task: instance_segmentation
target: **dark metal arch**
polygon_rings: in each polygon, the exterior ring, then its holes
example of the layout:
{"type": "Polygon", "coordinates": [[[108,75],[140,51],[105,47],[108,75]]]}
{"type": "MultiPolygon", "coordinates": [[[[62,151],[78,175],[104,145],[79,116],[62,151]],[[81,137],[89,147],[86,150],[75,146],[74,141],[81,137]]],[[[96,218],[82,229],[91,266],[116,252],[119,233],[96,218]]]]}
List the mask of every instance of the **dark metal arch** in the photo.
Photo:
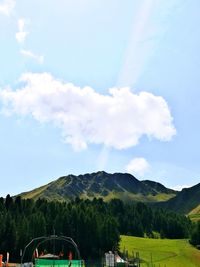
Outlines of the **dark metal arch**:
{"type": "Polygon", "coordinates": [[[33,242],[38,240],[38,244],[36,246],[34,250],[38,248],[39,246],[45,242],[47,242],[51,240],[58,240],[67,242],[71,244],[75,249],[77,256],[79,260],[81,259],[79,250],[77,245],[71,237],[62,236],[53,235],[46,237],[47,236],[43,236],[32,239],[26,246],[24,249],[21,259],[21,264],[23,263],[24,257],[27,249],[33,242]]]}

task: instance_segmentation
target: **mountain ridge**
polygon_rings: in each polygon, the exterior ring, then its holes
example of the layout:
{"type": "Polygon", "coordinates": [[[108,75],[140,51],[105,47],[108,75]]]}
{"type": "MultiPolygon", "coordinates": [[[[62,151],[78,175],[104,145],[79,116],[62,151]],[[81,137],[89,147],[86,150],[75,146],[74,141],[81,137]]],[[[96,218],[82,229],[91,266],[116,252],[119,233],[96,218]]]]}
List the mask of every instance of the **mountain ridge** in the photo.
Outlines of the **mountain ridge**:
{"type": "Polygon", "coordinates": [[[172,189],[168,188],[161,184],[161,183],[149,180],[139,180],[133,175],[126,173],[115,173],[111,174],[104,171],[100,171],[96,172],[77,175],[70,174],[68,175],[59,177],[59,178],[47,184],[29,191],[19,194],[23,199],[31,198],[35,200],[43,198],[49,201],[55,200],[60,201],[69,201],[74,199],[77,197],[84,199],[103,198],[106,202],[114,198],[118,198],[126,202],[131,201],[139,201],[149,203],[154,206],[171,210],[185,214],[200,214],[200,183],[189,188],[185,188],[180,191],[176,191],[172,189]]]}
{"type": "Polygon", "coordinates": [[[187,214],[191,213],[194,214],[200,213],[200,209],[198,209],[198,208],[200,204],[200,183],[188,188],[184,188],[174,197],[170,199],[164,203],[158,204],[159,206],[172,210],[176,212],[187,214]]]}
{"type": "Polygon", "coordinates": [[[101,197],[107,201],[113,198],[119,198],[126,201],[133,200],[139,201],[150,202],[165,201],[177,195],[177,191],[167,188],[160,183],[147,180],[143,181],[139,181],[136,177],[130,174],[126,173],[115,173],[111,174],[103,171],[98,171],[100,172],[88,173],[76,176],[72,174],[66,175],[68,176],[63,176],[47,184],[27,192],[24,192],[19,195],[23,198],[34,198],[32,199],[44,198],[48,200],[54,200],[65,201],[73,199],[77,197],[90,199],[96,197],[101,197]]]}

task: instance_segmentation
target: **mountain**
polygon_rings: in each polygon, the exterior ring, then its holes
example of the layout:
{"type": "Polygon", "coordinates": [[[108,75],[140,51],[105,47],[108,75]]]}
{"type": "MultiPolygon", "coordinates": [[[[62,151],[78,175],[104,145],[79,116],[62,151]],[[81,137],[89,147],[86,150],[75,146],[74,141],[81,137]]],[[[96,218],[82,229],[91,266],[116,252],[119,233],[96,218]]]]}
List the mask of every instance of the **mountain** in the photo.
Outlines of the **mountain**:
{"type": "Polygon", "coordinates": [[[176,196],[177,192],[171,189],[165,188],[162,184],[151,181],[140,181],[133,176],[129,174],[118,173],[110,174],[103,171],[99,172],[77,176],[73,175],[64,176],[48,184],[41,187],[35,189],[31,191],[20,194],[22,198],[34,198],[32,199],[44,198],[48,200],[55,200],[64,201],[72,199],[76,197],[92,199],[92,198],[97,197],[95,198],[101,197],[106,201],[112,198],[119,198],[125,201],[134,200],[138,201],[151,202],[164,201],[168,200],[173,197],[176,196]]]}
{"type": "Polygon", "coordinates": [[[200,183],[196,185],[189,188],[185,188],[181,191],[173,198],[172,198],[164,203],[157,204],[160,206],[171,210],[182,213],[187,214],[189,213],[194,214],[200,213],[200,183]]]}
{"type": "Polygon", "coordinates": [[[124,173],[118,173],[110,174],[102,171],[94,173],[75,176],[71,174],[70,175],[61,177],[54,181],[48,184],[27,192],[20,194],[21,197],[26,199],[29,198],[35,199],[42,198],[49,200],[67,201],[79,197],[85,199],[99,198],[100,197],[107,201],[113,198],[118,198],[125,201],[135,200],[136,201],[149,202],[156,206],[169,209],[178,212],[186,214],[190,214],[193,216],[200,213],[200,183],[190,188],[186,188],[179,192],[168,188],[157,182],[146,180],[140,181],[130,174],[124,173]]]}
{"type": "MultiPolygon", "coordinates": [[[[175,195],[179,192],[172,189],[167,188],[163,185],[160,183],[148,180],[144,180],[143,182],[142,180],[142,183],[150,187],[154,190],[154,194],[158,194],[162,193],[164,197],[165,193],[167,195],[172,195],[170,194],[174,195],[175,193],[175,195]]],[[[162,199],[165,200],[167,199],[162,199]]]]}

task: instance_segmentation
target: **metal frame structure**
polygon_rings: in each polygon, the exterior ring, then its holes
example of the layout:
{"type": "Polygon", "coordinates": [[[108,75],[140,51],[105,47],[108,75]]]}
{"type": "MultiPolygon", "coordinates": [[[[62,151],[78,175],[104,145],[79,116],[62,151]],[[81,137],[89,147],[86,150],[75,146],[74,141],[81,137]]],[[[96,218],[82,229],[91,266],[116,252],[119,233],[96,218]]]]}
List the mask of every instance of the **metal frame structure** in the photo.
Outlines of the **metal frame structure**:
{"type": "Polygon", "coordinates": [[[71,237],[62,236],[52,235],[50,236],[43,236],[32,239],[26,246],[24,249],[21,259],[21,264],[23,264],[24,257],[27,249],[32,243],[38,240],[38,244],[35,246],[34,250],[38,249],[39,246],[45,242],[51,241],[52,240],[57,241],[55,240],[64,241],[72,245],[75,249],[78,259],[79,260],[81,260],[80,253],[77,245],[71,237]]]}

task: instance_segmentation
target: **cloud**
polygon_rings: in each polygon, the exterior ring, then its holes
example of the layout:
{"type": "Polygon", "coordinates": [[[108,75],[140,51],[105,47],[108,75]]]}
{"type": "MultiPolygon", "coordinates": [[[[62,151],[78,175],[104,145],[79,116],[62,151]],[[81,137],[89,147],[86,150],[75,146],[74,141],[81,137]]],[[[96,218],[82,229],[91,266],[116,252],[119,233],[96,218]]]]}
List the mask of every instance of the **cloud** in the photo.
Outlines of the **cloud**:
{"type": "Polygon", "coordinates": [[[64,141],[72,145],[74,149],[86,149],[88,144],[100,144],[117,149],[124,149],[129,148],[138,144],[139,140],[143,135],[163,141],[169,141],[176,133],[169,107],[163,98],[147,92],[141,92],[137,94],[132,93],[129,88],[115,88],[109,89],[109,94],[105,95],[100,94],[90,87],[85,87],[81,88],[69,83],[65,83],[57,80],[48,73],[24,73],[20,80],[22,83],[21,87],[16,90],[8,89],[4,89],[0,91],[0,99],[3,105],[3,111],[22,116],[30,115],[39,122],[43,123],[47,122],[52,123],[61,129],[64,141]]]}
{"type": "Polygon", "coordinates": [[[16,39],[18,43],[24,43],[24,42],[26,38],[29,33],[30,32],[28,32],[24,30],[26,22],[24,18],[20,18],[19,20],[18,18],[18,31],[15,36],[16,36],[16,39]]]}
{"type": "Polygon", "coordinates": [[[194,185],[175,185],[177,186],[173,186],[172,189],[179,191],[180,191],[185,188],[189,188],[193,186],[194,185]]]}
{"type": "Polygon", "coordinates": [[[20,50],[20,53],[24,56],[32,59],[36,61],[40,64],[43,64],[44,60],[44,56],[43,55],[39,55],[35,54],[31,51],[27,50],[22,50],[24,49],[20,50]]]}
{"type": "Polygon", "coordinates": [[[0,2],[0,13],[8,16],[11,14],[15,7],[16,1],[14,0],[4,0],[4,2],[3,0],[1,4],[0,2]]]}
{"type": "Polygon", "coordinates": [[[140,158],[135,158],[131,160],[125,168],[125,170],[129,173],[130,173],[142,176],[143,175],[148,171],[149,171],[150,167],[150,165],[145,158],[139,157],[140,158]]]}
{"type": "MultiPolygon", "coordinates": [[[[18,18],[18,31],[15,35],[16,39],[18,43],[23,44],[25,42],[26,38],[29,33],[28,31],[25,31],[25,26],[27,22],[24,18],[20,18],[19,20],[18,18]]],[[[21,49],[20,52],[20,54],[26,57],[35,61],[40,64],[43,64],[44,60],[44,57],[45,56],[36,54],[29,50],[23,49],[21,49]]]]}

